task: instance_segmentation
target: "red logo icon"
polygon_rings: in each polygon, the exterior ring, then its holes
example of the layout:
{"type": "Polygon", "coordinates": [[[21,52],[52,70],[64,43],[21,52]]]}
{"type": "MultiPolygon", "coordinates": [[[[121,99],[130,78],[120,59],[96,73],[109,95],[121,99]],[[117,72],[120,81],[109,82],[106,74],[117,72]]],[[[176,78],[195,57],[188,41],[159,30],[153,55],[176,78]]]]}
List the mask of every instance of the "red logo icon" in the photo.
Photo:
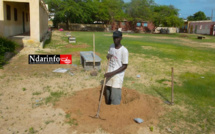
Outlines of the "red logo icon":
{"type": "Polygon", "coordinates": [[[60,55],[60,64],[72,64],[72,55],[60,55]]]}

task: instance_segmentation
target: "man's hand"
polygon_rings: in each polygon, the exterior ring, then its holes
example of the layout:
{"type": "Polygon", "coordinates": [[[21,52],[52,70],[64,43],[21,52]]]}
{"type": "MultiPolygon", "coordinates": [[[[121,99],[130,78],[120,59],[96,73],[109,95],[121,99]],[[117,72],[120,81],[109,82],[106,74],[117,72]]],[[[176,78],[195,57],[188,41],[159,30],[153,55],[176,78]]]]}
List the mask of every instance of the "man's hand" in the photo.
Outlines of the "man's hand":
{"type": "Polygon", "coordinates": [[[107,60],[108,59],[112,58],[114,56],[110,54],[107,54],[106,58],[107,56],[107,60]]]}
{"type": "Polygon", "coordinates": [[[126,69],[128,65],[127,64],[123,64],[120,68],[112,72],[107,73],[103,76],[106,77],[110,77],[114,76],[114,75],[119,73],[125,70],[126,69]]]}
{"type": "Polygon", "coordinates": [[[108,72],[110,73],[107,73],[103,76],[105,77],[109,77],[107,78],[114,76],[112,75],[116,75],[112,72],[108,72]]]}

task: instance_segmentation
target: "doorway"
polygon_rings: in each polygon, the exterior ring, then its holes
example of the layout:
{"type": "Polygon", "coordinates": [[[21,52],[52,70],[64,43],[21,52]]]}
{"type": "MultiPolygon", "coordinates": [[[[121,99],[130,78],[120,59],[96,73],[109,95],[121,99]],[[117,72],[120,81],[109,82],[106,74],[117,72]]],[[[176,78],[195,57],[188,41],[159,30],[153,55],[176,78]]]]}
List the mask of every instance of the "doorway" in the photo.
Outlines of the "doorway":
{"type": "Polygon", "coordinates": [[[197,33],[197,25],[195,25],[195,33],[197,33]]]}

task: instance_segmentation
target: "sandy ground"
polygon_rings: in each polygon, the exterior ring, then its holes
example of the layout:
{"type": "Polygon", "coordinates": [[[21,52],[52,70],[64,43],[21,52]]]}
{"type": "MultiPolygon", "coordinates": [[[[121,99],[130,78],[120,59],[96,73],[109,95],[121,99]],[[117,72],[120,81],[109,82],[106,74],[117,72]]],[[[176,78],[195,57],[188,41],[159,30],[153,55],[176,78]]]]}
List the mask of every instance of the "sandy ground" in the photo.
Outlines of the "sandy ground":
{"type": "Polygon", "coordinates": [[[163,111],[165,111],[161,104],[162,102],[161,100],[154,97],[148,95],[140,94],[135,90],[128,89],[124,88],[122,90],[122,103],[119,105],[106,105],[104,97],[103,96],[101,107],[99,114],[102,119],[96,119],[92,118],[97,114],[97,106],[99,98],[101,89],[101,87],[96,87],[98,88],[93,88],[87,89],[83,91],[78,92],[73,96],[66,98],[64,98],[59,102],[56,105],[57,108],[62,108],[68,115],[69,113],[71,117],[77,125],[72,126],[79,132],[90,133],[94,132],[99,127],[103,129],[104,131],[117,134],[128,133],[137,133],[138,128],[145,127],[156,126],[159,121],[158,117],[162,115],[163,111]],[[134,122],[133,118],[139,118],[144,119],[144,123],[138,124],[134,122]]]}
{"type": "MultiPolygon", "coordinates": [[[[81,66],[61,65],[28,65],[28,54],[33,54],[37,53],[38,49],[26,47],[10,60],[8,64],[4,66],[4,70],[0,69],[0,134],[14,134],[18,133],[25,134],[29,133],[50,134],[68,134],[91,133],[100,134],[113,133],[148,134],[152,133],[154,134],[161,133],[157,125],[159,121],[159,116],[163,114],[161,111],[165,111],[159,99],[151,96],[142,94],[131,89],[123,89],[122,103],[119,107],[111,106],[107,106],[103,101],[100,115],[107,120],[95,120],[90,117],[96,114],[102,77],[104,73],[106,62],[101,65],[102,69],[97,76],[90,76],[90,71],[86,72],[81,66]],[[65,95],[53,104],[53,100],[49,103],[46,104],[47,98],[49,98],[52,93],[61,92],[65,95]],[[51,72],[58,68],[68,68],[70,73],[61,74],[51,72]],[[144,124],[136,124],[132,119],[137,117],[144,118],[144,124]],[[149,127],[153,127],[153,132],[150,131],[149,127]]],[[[133,83],[141,83],[145,86],[141,88],[147,88],[153,85],[159,88],[160,84],[155,80],[170,79],[170,74],[166,75],[164,72],[170,71],[171,67],[175,65],[175,76],[185,72],[201,72],[203,73],[215,69],[208,64],[206,68],[204,63],[193,63],[189,61],[182,65],[177,63],[172,63],[167,65],[162,60],[157,57],[153,57],[149,59],[145,58],[145,54],[134,54],[130,53],[129,61],[134,61],[135,64],[130,64],[126,72],[126,78],[132,79],[123,85],[131,88],[133,83]],[[138,73],[142,77],[139,79],[135,78],[138,73]]],[[[42,53],[54,53],[54,49],[44,49],[42,53]]],[[[181,41],[187,45],[195,45],[194,41],[190,43],[185,39],[181,41]]],[[[75,47],[84,48],[88,46],[87,44],[82,44],[74,46],[75,47]]],[[[80,56],[78,52],[70,53],[76,58],[80,56]]],[[[155,49],[152,47],[144,47],[141,49],[155,49]]],[[[208,47],[213,47],[215,44],[208,44],[208,47]]],[[[163,84],[170,86],[170,81],[163,84]]],[[[74,48],[70,45],[66,45],[67,48],[74,48]]],[[[176,77],[175,81],[180,84],[176,77]]],[[[56,32],[55,34],[60,34],[56,32]]]]}
{"type": "MultiPolygon", "coordinates": [[[[154,110],[159,109],[161,112],[160,100],[156,98],[152,98],[149,96],[143,97],[137,92],[126,90],[130,93],[130,96],[134,95],[135,100],[126,104],[126,100],[123,100],[123,105],[119,107],[107,106],[103,101],[101,115],[108,120],[104,121],[93,120],[88,115],[80,117],[76,116],[78,126],[67,122],[68,118],[65,117],[69,112],[73,118],[73,111],[79,108],[90,115],[94,115],[98,104],[98,94],[94,94],[93,92],[97,92],[99,86],[101,86],[101,77],[102,73],[95,77],[90,76],[90,72],[85,72],[81,66],[61,65],[28,65],[28,54],[35,54],[39,49],[31,48],[24,48],[5,65],[0,71],[0,134],[33,133],[49,134],[86,133],[94,133],[98,134],[103,133],[120,133],[121,130],[124,133],[148,133],[150,125],[154,125],[153,133],[159,133],[159,130],[157,126],[159,114],[154,110]],[[46,104],[46,99],[54,92],[63,92],[65,96],[61,98],[60,102],[46,104]],[[70,75],[69,73],[61,74],[51,72],[58,68],[69,68],[74,75],[70,75]],[[143,125],[137,124],[133,121],[133,117],[140,117],[144,118],[145,122],[143,125]],[[114,124],[113,118],[119,115],[117,124],[114,124]],[[111,113],[111,118],[108,119],[109,113],[108,111],[112,111],[111,113]],[[120,130],[117,126],[110,127],[114,125],[119,125],[120,130]],[[88,101],[86,101],[91,98],[93,102],[88,101]],[[65,106],[71,108],[65,110],[65,106]],[[88,102],[90,102],[91,106],[88,106],[88,102]],[[125,111],[129,112],[128,116],[125,111]],[[153,107],[149,106],[151,103],[153,107]],[[80,93],[76,91],[82,91],[80,93]],[[83,94],[89,94],[86,96],[83,94]],[[103,112],[107,110],[106,113],[103,112]],[[137,112],[141,109],[141,111],[137,112]]],[[[52,52],[52,49],[46,49],[42,52],[52,52]]],[[[105,68],[103,64],[101,68],[105,68]]]]}

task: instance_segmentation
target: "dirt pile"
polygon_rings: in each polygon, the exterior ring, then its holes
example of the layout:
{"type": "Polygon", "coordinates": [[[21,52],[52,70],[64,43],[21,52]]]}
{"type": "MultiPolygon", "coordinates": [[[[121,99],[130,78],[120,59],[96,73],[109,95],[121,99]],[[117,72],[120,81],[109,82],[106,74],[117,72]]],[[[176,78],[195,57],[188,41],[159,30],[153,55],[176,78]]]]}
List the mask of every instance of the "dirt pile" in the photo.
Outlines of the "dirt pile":
{"type": "Polygon", "coordinates": [[[71,130],[76,130],[80,133],[88,133],[95,132],[96,129],[100,128],[105,131],[116,134],[116,133],[120,134],[125,133],[136,133],[140,127],[148,126],[152,125],[155,126],[158,122],[158,117],[163,113],[163,109],[161,105],[161,101],[157,98],[148,95],[140,94],[134,90],[123,88],[122,91],[122,100],[120,105],[106,105],[105,102],[104,95],[101,106],[100,117],[105,120],[90,118],[96,115],[99,99],[101,87],[96,88],[88,89],[81,91],[75,93],[75,95],[68,98],[64,98],[60,100],[60,101],[56,103],[56,107],[61,108],[67,113],[71,115],[71,120],[74,120],[71,130]],[[141,125],[134,122],[133,118],[141,118],[145,121],[141,125]]]}

